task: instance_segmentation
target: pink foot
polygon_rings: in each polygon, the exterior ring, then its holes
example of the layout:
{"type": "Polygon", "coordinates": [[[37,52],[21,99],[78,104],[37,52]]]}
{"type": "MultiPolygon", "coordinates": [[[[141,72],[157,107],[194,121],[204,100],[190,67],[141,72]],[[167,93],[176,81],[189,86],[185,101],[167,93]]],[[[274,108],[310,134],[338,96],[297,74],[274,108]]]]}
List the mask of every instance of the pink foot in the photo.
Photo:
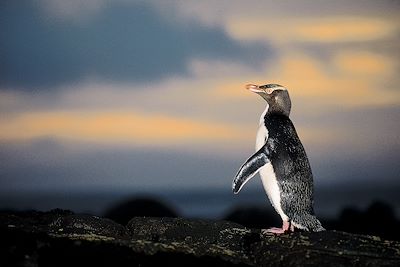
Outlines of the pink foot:
{"type": "Polygon", "coordinates": [[[283,228],[279,228],[273,227],[274,228],[264,229],[261,230],[262,234],[267,234],[267,235],[271,234],[275,234],[279,235],[280,234],[284,234],[286,232],[283,228]]]}
{"type": "Polygon", "coordinates": [[[281,234],[285,234],[283,233],[294,231],[294,226],[288,222],[286,221],[284,221],[282,227],[283,228],[277,228],[275,227],[267,229],[263,229],[261,230],[262,234],[268,234],[266,235],[273,234],[279,235],[281,234]]]}

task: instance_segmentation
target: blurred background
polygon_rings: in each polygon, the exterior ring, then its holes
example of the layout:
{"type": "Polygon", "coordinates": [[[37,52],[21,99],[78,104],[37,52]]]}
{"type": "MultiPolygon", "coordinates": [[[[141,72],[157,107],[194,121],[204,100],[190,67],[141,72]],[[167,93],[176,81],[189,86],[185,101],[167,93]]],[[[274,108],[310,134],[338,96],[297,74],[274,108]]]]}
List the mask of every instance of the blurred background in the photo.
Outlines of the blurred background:
{"type": "MultiPolygon", "coordinates": [[[[289,89],[293,104],[291,116],[311,162],[315,183],[315,207],[318,217],[335,219],[345,217],[351,221],[354,214],[383,212],[392,219],[400,215],[400,140],[399,136],[400,124],[400,30],[399,1],[203,1],[43,0],[33,1],[24,0],[0,2],[0,209],[48,209],[61,208],[101,215],[109,214],[125,202],[137,207],[163,206],[170,215],[218,219],[234,215],[248,219],[249,206],[255,213],[271,208],[258,177],[250,181],[238,196],[231,193],[231,182],[238,168],[253,152],[259,117],[265,106],[264,99],[243,89],[246,83],[280,83],[289,89]]],[[[273,218],[279,223],[279,217],[272,213],[273,218]]]]}

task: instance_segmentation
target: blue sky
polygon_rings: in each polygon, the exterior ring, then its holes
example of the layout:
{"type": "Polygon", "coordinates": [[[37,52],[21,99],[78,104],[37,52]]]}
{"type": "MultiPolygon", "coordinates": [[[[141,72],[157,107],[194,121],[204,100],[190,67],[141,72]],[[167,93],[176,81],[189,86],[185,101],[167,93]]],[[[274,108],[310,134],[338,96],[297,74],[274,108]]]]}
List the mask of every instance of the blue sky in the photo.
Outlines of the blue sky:
{"type": "MultiPolygon", "coordinates": [[[[232,178],[243,161],[253,152],[258,120],[265,104],[261,98],[243,89],[246,83],[280,83],[289,89],[293,106],[291,117],[310,158],[317,186],[322,187],[364,184],[383,184],[399,187],[400,126],[399,55],[400,21],[398,17],[399,3],[395,1],[230,1],[109,1],[105,0],[77,1],[6,1],[0,4],[0,177],[1,191],[94,190],[105,188],[131,190],[170,188],[222,188],[230,190],[232,178]]],[[[248,187],[258,187],[260,182],[249,182],[248,187]]]]}

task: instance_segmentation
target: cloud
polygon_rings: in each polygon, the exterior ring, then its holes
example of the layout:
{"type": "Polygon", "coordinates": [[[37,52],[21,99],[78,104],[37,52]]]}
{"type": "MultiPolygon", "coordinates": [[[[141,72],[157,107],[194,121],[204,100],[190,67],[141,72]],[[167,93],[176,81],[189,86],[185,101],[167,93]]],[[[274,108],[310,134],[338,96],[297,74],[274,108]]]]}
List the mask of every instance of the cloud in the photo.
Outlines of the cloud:
{"type": "MultiPolygon", "coordinates": [[[[239,64],[224,64],[217,61],[195,61],[190,64],[191,77],[177,79],[173,78],[144,86],[95,83],[82,84],[75,88],[64,88],[55,99],[52,94],[41,94],[37,97],[19,92],[15,94],[10,92],[0,93],[0,102],[4,116],[2,132],[10,140],[18,137],[22,139],[49,136],[82,142],[93,142],[101,146],[111,144],[124,144],[129,146],[160,147],[169,148],[189,144],[193,151],[205,151],[203,147],[210,147],[237,152],[243,149],[252,150],[259,115],[264,108],[265,102],[259,97],[244,89],[244,84],[248,82],[264,83],[269,82],[281,82],[289,88],[293,105],[292,118],[305,144],[328,151],[344,142],[350,147],[363,141],[368,151],[372,139],[360,138],[357,128],[362,126],[353,123],[346,125],[354,111],[375,107],[395,106],[399,104],[399,91],[381,86],[385,81],[394,79],[390,72],[392,60],[374,53],[348,50],[335,54],[330,61],[321,62],[317,59],[301,54],[294,53],[280,58],[265,80],[266,67],[257,73],[239,64]],[[348,115],[331,125],[320,122],[331,121],[338,110],[344,110],[348,115]],[[360,66],[360,69],[348,70],[351,66],[360,66]],[[371,61],[372,70],[366,67],[371,61]],[[230,142],[235,142],[235,147],[230,147],[230,142]],[[142,90],[137,90],[135,86],[140,86],[142,90]],[[15,129],[25,129],[19,132],[15,129]],[[37,129],[30,126],[35,124],[37,129]]],[[[372,124],[372,120],[364,123],[372,124]]]]}
{"type": "Polygon", "coordinates": [[[318,24],[316,20],[311,20],[302,22],[298,22],[297,26],[292,33],[297,38],[302,41],[325,42],[359,42],[380,39],[393,35],[399,27],[390,21],[386,21],[383,19],[348,17],[330,17],[332,18],[318,19],[318,24]]]}
{"type": "Polygon", "coordinates": [[[196,143],[197,145],[207,143],[238,141],[243,137],[240,131],[231,126],[208,122],[202,122],[171,117],[163,115],[151,115],[139,114],[131,112],[97,112],[83,113],[71,112],[46,112],[28,113],[1,119],[0,134],[0,139],[4,142],[26,141],[44,138],[53,138],[70,141],[91,143],[96,144],[108,144],[142,146],[149,146],[168,147],[172,145],[178,145],[196,143]]]}
{"type": "Polygon", "coordinates": [[[171,177],[182,170],[177,180],[163,181],[162,185],[226,185],[237,168],[253,151],[259,115],[265,107],[264,100],[242,88],[247,83],[281,83],[289,88],[293,105],[291,117],[310,158],[317,178],[346,182],[349,177],[363,181],[364,177],[372,180],[382,176],[395,180],[399,169],[393,163],[399,156],[398,119],[400,100],[397,56],[398,52],[398,24],[389,5],[375,9],[376,2],[369,2],[361,9],[358,2],[326,2],[329,8],[321,10],[321,3],[299,1],[294,5],[284,1],[225,2],[177,1],[179,12],[164,2],[141,2],[92,0],[81,11],[77,1],[52,5],[45,1],[49,10],[29,8],[7,13],[3,12],[8,26],[0,35],[13,37],[1,45],[13,53],[5,55],[7,67],[17,67],[5,70],[6,78],[0,78],[4,90],[0,91],[0,140],[2,160],[0,179],[6,182],[18,177],[15,188],[45,182],[51,186],[75,184],[113,184],[115,180],[120,186],[146,184],[150,187],[160,183],[159,177],[171,177]],[[221,161],[207,161],[210,157],[228,160],[231,164],[220,169],[221,161]],[[17,42],[18,33],[24,32],[27,42],[17,42]],[[273,44],[274,56],[267,59],[269,43],[273,44]],[[215,177],[230,177],[215,184],[215,177]],[[133,20],[141,21],[145,26],[133,24],[133,20]],[[133,177],[147,177],[130,183],[133,177]],[[50,177],[61,177],[61,181],[51,181],[50,177]],[[332,30],[334,34],[323,35],[325,30],[332,30]],[[48,140],[53,140],[57,147],[52,147],[48,140]],[[10,90],[20,85],[23,90],[10,90]],[[43,91],[31,93],[35,87],[43,91]],[[49,91],[54,84],[56,92],[49,91]],[[126,34],[115,34],[116,30],[126,34]],[[376,31],[377,24],[382,30],[376,31]]]}
{"type": "Polygon", "coordinates": [[[395,63],[390,58],[374,53],[363,51],[343,51],[334,56],[334,63],[337,67],[342,73],[347,73],[347,75],[352,75],[365,77],[367,75],[382,77],[387,77],[393,75],[396,71],[397,68],[395,63]]]}
{"type": "Polygon", "coordinates": [[[267,40],[282,44],[296,42],[337,43],[346,42],[362,42],[382,39],[393,36],[397,33],[400,27],[400,23],[389,18],[351,17],[334,16],[334,17],[319,18],[311,17],[295,18],[291,17],[280,20],[275,18],[263,17],[247,17],[240,19],[233,18],[227,22],[227,28],[229,33],[237,39],[246,40],[267,40]]]}
{"type": "MultiPolygon", "coordinates": [[[[211,121],[223,124],[227,123],[240,127],[252,113],[258,110],[254,103],[254,96],[244,89],[245,82],[253,82],[255,77],[260,77],[265,72],[263,67],[255,71],[251,67],[238,63],[228,63],[215,60],[192,60],[189,64],[190,75],[186,77],[174,77],[145,84],[137,83],[124,83],[92,81],[88,80],[77,85],[68,85],[61,88],[59,92],[42,92],[38,94],[32,94],[28,92],[12,91],[0,91],[0,110],[4,115],[11,116],[16,113],[54,112],[71,111],[86,113],[102,111],[109,112],[135,113],[152,115],[157,114],[163,114],[170,117],[176,117],[196,121],[211,121]],[[239,109],[241,110],[240,114],[234,114],[239,109]]],[[[260,109],[263,104],[260,100],[260,109]]]]}
{"type": "MultiPolygon", "coordinates": [[[[59,0],[36,0],[38,5],[49,17],[64,20],[84,20],[89,19],[93,16],[100,12],[109,5],[113,1],[105,0],[87,0],[83,1],[79,0],[71,0],[67,1],[59,0]]],[[[114,2],[123,2],[123,0],[114,0],[114,2]]]]}
{"type": "Polygon", "coordinates": [[[169,20],[162,16],[150,5],[143,2],[111,2],[84,20],[64,20],[46,15],[41,8],[32,1],[19,1],[18,3],[6,1],[0,10],[1,23],[0,28],[1,47],[0,52],[0,69],[2,74],[0,78],[0,87],[5,88],[28,90],[54,90],[65,84],[75,84],[85,79],[97,79],[106,81],[129,82],[147,82],[162,79],[169,76],[181,76],[188,75],[188,63],[195,58],[200,58],[239,62],[252,66],[263,61],[271,52],[268,45],[254,42],[247,43],[235,41],[221,28],[202,25],[194,20],[178,21],[169,20]]]}
{"type": "Polygon", "coordinates": [[[333,52],[327,60],[323,61],[311,54],[302,53],[298,50],[291,49],[279,57],[271,67],[265,67],[264,72],[235,76],[220,82],[219,86],[216,86],[213,95],[222,102],[228,99],[234,99],[248,105],[254,96],[242,88],[245,82],[250,82],[258,84],[273,83],[278,83],[287,87],[294,102],[293,110],[304,114],[308,110],[313,113],[317,110],[324,113],[332,108],[400,105],[400,93],[396,84],[388,81],[397,81],[396,72],[397,64],[393,59],[376,53],[352,49],[333,52]],[[304,105],[304,100],[311,104],[304,105]],[[380,93],[376,93],[379,88],[380,93]]]}
{"type": "Polygon", "coordinates": [[[384,151],[400,151],[400,139],[397,134],[400,129],[400,125],[393,123],[399,119],[400,106],[372,106],[370,107],[346,108],[333,110],[322,114],[315,114],[306,118],[301,118],[299,113],[293,120],[301,123],[301,132],[305,133],[306,143],[316,148],[321,147],[321,152],[326,151],[331,151],[330,157],[334,155],[340,157],[344,156],[335,153],[339,150],[346,151],[346,155],[369,157],[384,157],[384,151]]]}
{"type": "Polygon", "coordinates": [[[329,105],[333,107],[356,107],[374,105],[398,105],[400,98],[400,92],[388,86],[382,87],[386,80],[391,80],[395,79],[394,74],[389,72],[383,73],[380,68],[387,69],[391,66],[393,60],[378,56],[372,56],[368,53],[352,52],[348,52],[344,60],[341,53],[331,62],[324,63],[307,56],[295,53],[291,54],[286,54],[282,59],[280,65],[269,75],[275,80],[284,81],[293,96],[298,97],[306,97],[322,104],[329,105]],[[353,62],[352,70],[348,71],[349,65],[346,64],[349,60],[353,62]],[[372,66],[363,65],[366,61],[370,62],[372,66]],[[378,94],[376,90],[379,88],[382,91],[378,94]],[[373,63],[377,60],[377,66],[373,63]],[[364,75],[359,75],[361,71],[364,75]]]}
{"type": "MultiPolygon", "coordinates": [[[[285,0],[279,2],[270,0],[263,1],[255,0],[250,0],[245,3],[240,0],[221,0],[216,3],[214,0],[194,1],[188,1],[172,0],[165,4],[158,1],[154,1],[160,8],[164,9],[172,3],[174,4],[178,12],[177,14],[186,17],[196,17],[206,24],[213,25],[223,25],[232,20],[241,20],[244,18],[251,18],[256,20],[265,19],[275,20],[278,27],[280,22],[284,24],[287,19],[294,18],[318,18],[323,19],[329,17],[338,17],[342,16],[349,17],[365,17],[376,16],[384,18],[397,18],[398,9],[400,5],[398,1],[385,0],[381,1],[366,0],[361,4],[357,1],[337,0],[339,1],[324,1],[302,0],[297,1],[285,0]]],[[[279,30],[274,32],[279,35],[279,30]]]]}

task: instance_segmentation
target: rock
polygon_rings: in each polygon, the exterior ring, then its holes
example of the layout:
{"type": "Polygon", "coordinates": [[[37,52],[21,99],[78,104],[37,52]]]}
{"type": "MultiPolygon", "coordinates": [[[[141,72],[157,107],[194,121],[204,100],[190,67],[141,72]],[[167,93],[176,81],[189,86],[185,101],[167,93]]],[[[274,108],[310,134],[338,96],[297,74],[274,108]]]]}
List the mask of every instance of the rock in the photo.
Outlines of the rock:
{"type": "Polygon", "coordinates": [[[387,241],[375,236],[365,236],[336,231],[326,231],[322,232],[314,233],[299,232],[281,236],[266,237],[260,246],[257,246],[254,255],[256,266],[343,266],[399,266],[400,262],[400,243],[396,241],[387,241]],[[273,262],[273,265],[269,265],[268,262],[273,262]]]}
{"type": "Polygon", "coordinates": [[[225,260],[236,263],[242,262],[251,265],[251,261],[247,252],[249,244],[260,241],[260,234],[245,228],[241,225],[224,221],[198,220],[190,220],[179,218],[146,218],[135,217],[128,223],[127,228],[132,240],[146,240],[147,242],[160,243],[165,245],[165,251],[188,253],[201,257],[204,256],[219,257],[225,260]]]}
{"type": "Polygon", "coordinates": [[[400,243],[396,241],[389,241],[373,236],[359,235],[335,231],[328,231],[317,233],[296,232],[279,236],[265,236],[260,234],[260,230],[246,228],[238,224],[225,221],[194,220],[174,218],[135,217],[130,220],[126,227],[104,218],[88,215],[74,214],[68,211],[57,210],[49,212],[28,212],[24,213],[6,212],[0,213],[0,266],[157,266],[162,265],[185,266],[384,266],[400,266],[400,243]]]}
{"type": "Polygon", "coordinates": [[[69,215],[63,216],[58,217],[51,222],[48,226],[48,232],[60,235],[73,236],[80,236],[84,235],[88,236],[95,235],[110,238],[123,238],[125,235],[125,228],[121,225],[120,225],[109,219],[99,217],[90,215],[78,215],[73,214],[69,215]]]}

